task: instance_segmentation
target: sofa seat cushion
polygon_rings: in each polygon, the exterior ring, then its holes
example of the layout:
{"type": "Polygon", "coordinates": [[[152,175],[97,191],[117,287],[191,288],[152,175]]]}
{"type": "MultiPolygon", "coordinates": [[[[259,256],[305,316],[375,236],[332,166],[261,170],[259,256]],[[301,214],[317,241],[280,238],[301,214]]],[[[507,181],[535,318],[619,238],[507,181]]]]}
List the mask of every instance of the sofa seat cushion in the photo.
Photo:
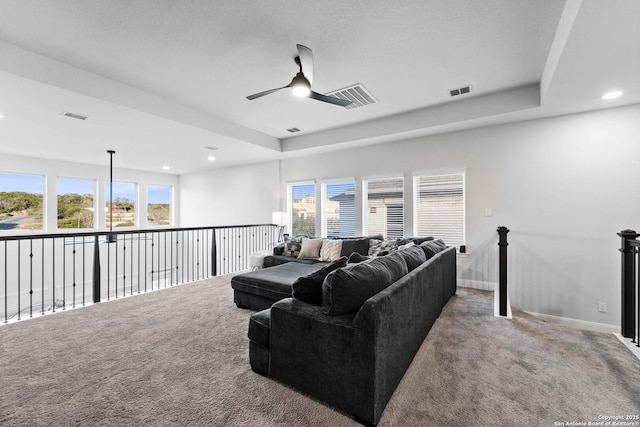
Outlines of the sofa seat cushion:
{"type": "Polygon", "coordinates": [[[270,317],[271,309],[265,309],[252,315],[249,322],[248,337],[251,341],[262,346],[269,346],[270,328],[270,317]]]}
{"type": "Polygon", "coordinates": [[[292,285],[299,277],[307,275],[324,267],[327,263],[320,263],[310,264],[294,262],[289,262],[284,264],[251,272],[244,273],[234,276],[231,280],[231,285],[233,289],[237,291],[269,298],[275,301],[291,296],[292,292],[292,285]]]}
{"type": "Polygon", "coordinates": [[[406,263],[402,257],[396,254],[391,254],[371,261],[355,264],[336,270],[328,275],[323,283],[322,294],[322,304],[324,313],[330,315],[341,315],[357,311],[364,303],[368,299],[398,280],[408,272],[406,263]]]}
{"type": "Polygon", "coordinates": [[[271,267],[287,263],[294,262],[304,264],[314,264],[320,261],[317,259],[309,259],[293,257],[282,255],[270,255],[265,257],[263,260],[263,267],[271,267]]]}

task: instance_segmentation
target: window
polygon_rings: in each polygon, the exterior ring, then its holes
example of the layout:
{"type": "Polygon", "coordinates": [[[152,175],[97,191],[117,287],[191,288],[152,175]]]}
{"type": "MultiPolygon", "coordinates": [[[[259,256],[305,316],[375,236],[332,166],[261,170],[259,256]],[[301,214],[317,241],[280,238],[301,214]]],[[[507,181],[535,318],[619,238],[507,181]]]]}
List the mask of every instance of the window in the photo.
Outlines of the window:
{"type": "Polygon", "coordinates": [[[454,246],[458,247],[464,244],[465,238],[465,208],[464,195],[465,177],[464,173],[452,173],[448,174],[414,176],[414,194],[415,220],[414,229],[418,236],[432,236],[443,239],[448,246],[454,246]]]}
{"type": "Polygon", "coordinates": [[[315,197],[315,184],[311,183],[291,185],[289,193],[290,200],[291,226],[292,224],[291,234],[295,236],[301,234],[311,236],[315,236],[315,214],[316,210],[315,197]]]}
{"type": "Polygon", "coordinates": [[[114,227],[131,227],[135,226],[135,203],[136,185],[132,183],[113,182],[113,203],[111,207],[111,198],[110,183],[106,181],[106,212],[105,225],[107,228],[114,227]]]}
{"type": "Polygon", "coordinates": [[[324,212],[323,223],[323,229],[327,237],[355,237],[355,185],[354,181],[323,183],[324,212]]]}
{"type": "Polygon", "coordinates": [[[147,201],[148,199],[147,212],[147,225],[171,225],[171,219],[170,215],[171,209],[171,186],[166,186],[148,185],[148,194],[147,201]]]}
{"type": "Polygon", "coordinates": [[[364,181],[365,201],[367,208],[364,210],[369,212],[365,219],[366,229],[366,234],[372,235],[376,234],[380,234],[387,238],[398,238],[404,236],[404,180],[401,176],[392,178],[370,179],[364,181]]]}
{"type": "Polygon", "coordinates": [[[44,176],[18,174],[0,173],[0,230],[22,229],[25,230],[43,230],[44,176]]]}
{"type": "Polygon", "coordinates": [[[94,228],[94,219],[95,215],[94,202],[94,196],[95,180],[66,178],[60,177],[57,180],[57,229],[81,229],[94,228]]]}

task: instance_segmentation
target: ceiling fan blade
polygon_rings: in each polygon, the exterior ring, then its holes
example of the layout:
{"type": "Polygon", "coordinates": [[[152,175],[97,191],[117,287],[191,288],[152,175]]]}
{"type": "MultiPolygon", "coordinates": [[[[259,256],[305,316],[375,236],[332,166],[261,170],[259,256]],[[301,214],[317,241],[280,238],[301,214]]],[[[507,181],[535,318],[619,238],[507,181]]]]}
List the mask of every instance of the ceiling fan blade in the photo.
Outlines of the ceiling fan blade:
{"type": "Polygon", "coordinates": [[[302,72],[311,85],[313,82],[314,67],[313,64],[313,55],[311,49],[301,44],[297,44],[298,55],[300,60],[302,72]]]}
{"type": "Polygon", "coordinates": [[[352,101],[339,98],[331,96],[327,96],[313,91],[312,90],[309,96],[310,98],[329,103],[345,107],[349,105],[353,102],[352,101]]]}
{"type": "Polygon", "coordinates": [[[291,87],[291,84],[290,84],[283,87],[273,89],[257,93],[246,97],[249,100],[253,100],[275,92],[280,90],[283,89],[291,87]]]}

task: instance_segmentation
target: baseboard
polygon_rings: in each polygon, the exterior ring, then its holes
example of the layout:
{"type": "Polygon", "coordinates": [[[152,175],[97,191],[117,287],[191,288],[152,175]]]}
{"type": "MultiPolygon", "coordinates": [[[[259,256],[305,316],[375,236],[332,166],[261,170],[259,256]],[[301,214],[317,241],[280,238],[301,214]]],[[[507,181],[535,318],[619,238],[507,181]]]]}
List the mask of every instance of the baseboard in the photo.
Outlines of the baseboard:
{"type": "Polygon", "coordinates": [[[616,337],[638,358],[640,361],[640,347],[639,347],[631,341],[631,339],[623,337],[620,333],[615,333],[616,337]]]}
{"type": "Polygon", "coordinates": [[[581,329],[589,330],[597,332],[612,333],[620,333],[620,326],[581,320],[551,315],[532,312],[525,312],[531,315],[538,317],[550,323],[554,323],[581,329]]]}
{"type": "Polygon", "coordinates": [[[497,283],[491,282],[480,281],[465,279],[457,279],[457,286],[462,287],[483,290],[493,291],[497,288],[497,283]]]}

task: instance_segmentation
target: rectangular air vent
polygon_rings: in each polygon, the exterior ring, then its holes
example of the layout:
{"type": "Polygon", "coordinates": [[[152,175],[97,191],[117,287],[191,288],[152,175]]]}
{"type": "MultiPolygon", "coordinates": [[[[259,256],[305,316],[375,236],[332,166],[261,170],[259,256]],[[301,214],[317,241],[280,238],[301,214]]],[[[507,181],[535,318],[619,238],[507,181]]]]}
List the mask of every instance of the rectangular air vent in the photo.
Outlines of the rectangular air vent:
{"type": "Polygon", "coordinates": [[[449,90],[449,93],[451,97],[467,94],[471,92],[472,87],[471,85],[467,85],[462,87],[449,90]]]}
{"type": "Polygon", "coordinates": [[[296,128],[297,127],[294,127],[287,129],[288,132],[293,133],[300,132],[300,129],[296,128]]]}
{"type": "Polygon", "coordinates": [[[326,95],[348,100],[353,102],[343,108],[352,109],[362,107],[367,105],[374,104],[378,102],[368,91],[362,84],[359,83],[327,94],[326,95]]]}
{"type": "Polygon", "coordinates": [[[72,118],[81,120],[85,120],[89,117],[86,116],[83,116],[81,115],[68,112],[62,112],[61,115],[72,118]]]}
{"type": "Polygon", "coordinates": [[[216,147],[208,146],[203,147],[208,150],[215,151],[219,149],[216,147]]]}

